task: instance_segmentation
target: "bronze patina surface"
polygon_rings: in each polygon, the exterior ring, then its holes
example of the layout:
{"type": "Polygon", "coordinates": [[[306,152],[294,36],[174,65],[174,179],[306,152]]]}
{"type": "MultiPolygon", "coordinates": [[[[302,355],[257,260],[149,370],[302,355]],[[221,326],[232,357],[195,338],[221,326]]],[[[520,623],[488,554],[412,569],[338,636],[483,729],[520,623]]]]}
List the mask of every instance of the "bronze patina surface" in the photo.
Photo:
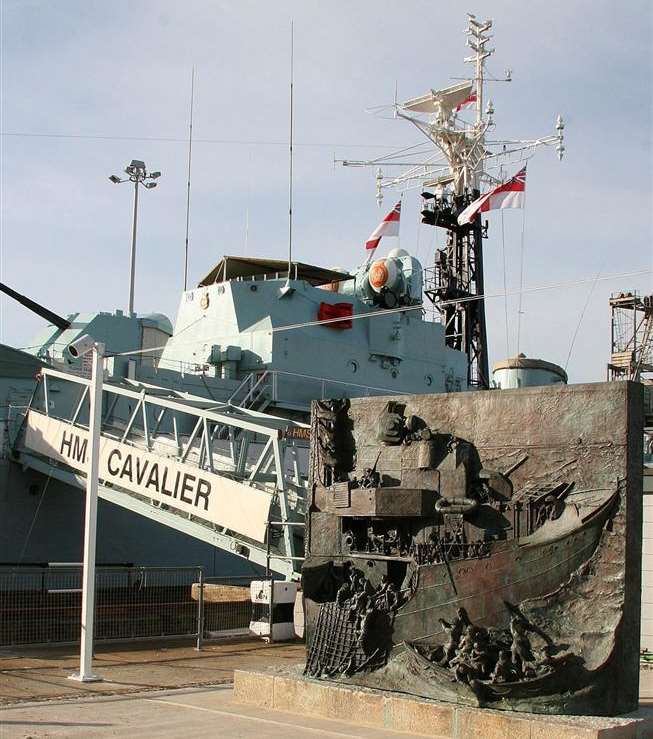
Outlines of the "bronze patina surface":
{"type": "Polygon", "coordinates": [[[397,691],[469,705],[545,713],[615,715],[637,708],[641,571],[642,406],[640,385],[626,382],[498,391],[315,402],[312,423],[312,502],[307,517],[307,557],[303,571],[308,647],[306,674],[311,677],[397,691]]]}

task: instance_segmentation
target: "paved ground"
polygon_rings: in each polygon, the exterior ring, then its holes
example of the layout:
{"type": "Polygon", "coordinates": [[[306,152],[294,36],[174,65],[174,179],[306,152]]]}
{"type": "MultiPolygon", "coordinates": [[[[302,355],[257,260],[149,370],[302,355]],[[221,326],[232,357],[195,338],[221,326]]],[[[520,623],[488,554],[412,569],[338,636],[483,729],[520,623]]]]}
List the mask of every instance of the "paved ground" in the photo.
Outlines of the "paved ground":
{"type": "Polygon", "coordinates": [[[316,737],[357,737],[375,739],[383,737],[406,737],[406,734],[350,725],[345,722],[320,719],[238,705],[231,701],[231,688],[226,686],[175,691],[79,699],[63,702],[50,702],[34,704],[20,704],[0,710],[0,735],[1,739],[56,737],[136,737],[141,738],[180,737],[261,738],[316,737]]]}
{"type": "Polygon", "coordinates": [[[79,654],[71,647],[22,650],[18,652],[0,651],[0,704],[99,694],[112,695],[127,692],[231,683],[234,668],[261,668],[271,664],[293,664],[301,662],[304,656],[304,644],[298,643],[268,645],[258,640],[248,640],[210,644],[197,651],[188,642],[126,645],[102,645],[97,648],[94,663],[95,672],[105,679],[100,683],[80,683],[67,678],[79,668],[79,654]]]}
{"type": "MultiPolygon", "coordinates": [[[[274,664],[294,664],[303,660],[304,644],[271,644],[248,640],[210,645],[198,652],[187,644],[100,646],[96,655],[96,671],[105,678],[102,683],[81,684],[67,679],[79,664],[77,654],[70,648],[27,650],[17,653],[0,652],[0,728],[0,739],[56,737],[194,737],[285,737],[396,737],[408,735],[355,726],[344,721],[332,721],[239,705],[232,701],[231,682],[234,668],[259,668],[274,664]]],[[[643,705],[653,706],[653,668],[641,672],[641,697],[643,705]]]]}
{"type": "Polygon", "coordinates": [[[653,668],[648,667],[640,671],[640,702],[645,705],[653,706],[653,668]]]}

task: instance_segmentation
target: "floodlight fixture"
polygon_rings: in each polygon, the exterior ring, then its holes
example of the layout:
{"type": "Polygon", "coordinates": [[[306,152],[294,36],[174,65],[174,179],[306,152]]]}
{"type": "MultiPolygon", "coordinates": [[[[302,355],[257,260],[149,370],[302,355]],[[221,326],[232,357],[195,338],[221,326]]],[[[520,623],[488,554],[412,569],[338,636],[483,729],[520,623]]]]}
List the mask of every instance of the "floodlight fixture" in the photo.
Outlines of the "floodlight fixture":
{"type": "Polygon", "coordinates": [[[122,181],[119,177],[115,175],[111,175],[110,177],[109,175],[109,179],[112,183],[117,184],[121,183],[122,181]]]}
{"type": "Polygon", "coordinates": [[[148,182],[144,183],[145,188],[150,189],[155,188],[157,185],[157,183],[153,182],[148,182]]]}
{"type": "Polygon", "coordinates": [[[149,177],[153,179],[156,179],[160,177],[161,176],[161,172],[159,171],[155,171],[157,172],[150,173],[149,177]]]}

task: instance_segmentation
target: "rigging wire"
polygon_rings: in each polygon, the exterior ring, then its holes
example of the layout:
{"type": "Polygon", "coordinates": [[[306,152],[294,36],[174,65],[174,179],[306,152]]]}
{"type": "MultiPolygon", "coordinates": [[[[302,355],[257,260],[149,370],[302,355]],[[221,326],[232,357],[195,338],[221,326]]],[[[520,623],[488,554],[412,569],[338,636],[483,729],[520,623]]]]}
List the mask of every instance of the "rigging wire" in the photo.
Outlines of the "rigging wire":
{"type": "Polygon", "coordinates": [[[24,542],[19,558],[19,564],[21,564],[25,555],[30,538],[35,524],[47,489],[51,479],[51,474],[48,476],[44,486],[35,512],[24,542]]]}
{"type": "MultiPolygon", "coordinates": [[[[552,283],[518,290],[470,296],[470,297],[438,302],[439,306],[459,304],[476,300],[485,300],[529,293],[534,293],[557,289],[567,289],[590,283],[601,281],[637,277],[651,274],[652,269],[645,269],[621,273],[599,274],[591,278],[582,279],[570,282],[552,283]]],[[[402,306],[398,308],[373,311],[348,316],[346,320],[368,319],[415,311],[424,311],[424,304],[409,306],[402,306]]],[[[275,333],[290,330],[330,324],[342,321],[342,316],[336,318],[293,324],[265,329],[259,329],[257,333],[275,333]]],[[[166,348],[165,344],[160,346],[143,349],[112,353],[107,353],[105,357],[138,355],[156,351],[161,351],[166,348]]],[[[204,314],[174,335],[175,338],[191,328],[205,318],[204,314]]],[[[175,346],[190,346],[204,343],[206,339],[200,339],[189,342],[174,342],[175,346]]],[[[62,342],[56,342],[49,346],[62,345],[68,345],[62,342]]],[[[23,349],[36,348],[41,345],[34,345],[23,349]]]]}
{"type": "Polygon", "coordinates": [[[507,280],[506,252],[505,247],[505,235],[504,214],[503,209],[500,209],[501,215],[501,230],[502,248],[503,270],[504,307],[505,321],[506,347],[506,357],[510,357],[509,342],[509,332],[508,309],[507,280]]]}
{"type": "MultiPolygon", "coordinates": [[[[125,141],[171,143],[188,143],[188,138],[166,137],[95,135],[75,134],[41,133],[21,132],[0,132],[0,136],[13,137],[93,140],[125,141]]],[[[195,139],[194,143],[199,144],[237,145],[249,146],[253,145],[270,146],[289,146],[287,141],[243,139],[195,139]]],[[[294,147],[329,148],[335,147],[396,149],[396,146],[390,145],[355,143],[304,142],[300,143],[295,142],[294,147]]]]}
{"type": "Polygon", "coordinates": [[[518,308],[517,337],[517,348],[516,355],[520,354],[521,323],[523,300],[524,253],[524,243],[526,216],[526,192],[524,189],[524,200],[522,214],[522,226],[520,248],[520,284],[518,308]]]}
{"type": "Polygon", "coordinates": [[[581,327],[582,322],[586,311],[589,305],[592,295],[600,277],[603,268],[603,264],[597,273],[595,280],[592,283],[582,310],[575,330],[573,334],[564,368],[566,372],[570,360],[576,339],[581,327]]]}
{"type": "MultiPolygon", "coordinates": [[[[561,288],[566,289],[589,283],[595,280],[605,280],[627,278],[650,274],[653,270],[647,269],[630,272],[608,274],[592,278],[563,283],[554,283],[508,292],[507,295],[517,295],[521,293],[534,293],[561,288]]],[[[385,309],[356,314],[347,316],[347,320],[369,319],[417,311],[424,311],[424,304],[420,304],[389,309],[385,309]]],[[[328,319],[311,321],[255,330],[250,333],[277,333],[290,330],[326,325],[343,321],[342,316],[328,319]]],[[[504,297],[504,292],[476,295],[463,298],[438,302],[439,306],[460,304],[477,300],[484,300],[504,297]]],[[[166,349],[166,344],[158,347],[110,354],[105,356],[123,356],[139,354],[166,349]]],[[[194,345],[202,343],[204,339],[191,342],[187,344],[194,345]]],[[[194,325],[190,324],[184,331],[194,325]]],[[[199,320],[206,316],[201,316],[199,320]]]]}

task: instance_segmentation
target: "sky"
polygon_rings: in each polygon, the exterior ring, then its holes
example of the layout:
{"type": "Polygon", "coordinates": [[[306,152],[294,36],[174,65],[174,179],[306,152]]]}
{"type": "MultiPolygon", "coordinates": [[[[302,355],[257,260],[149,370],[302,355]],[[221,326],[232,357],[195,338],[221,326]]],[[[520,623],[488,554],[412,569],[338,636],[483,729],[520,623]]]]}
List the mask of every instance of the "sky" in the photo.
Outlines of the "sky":
{"type": "MultiPolygon", "coordinates": [[[[316,0],[266,2],[180,0],[1,0],[0,280],[60,314],[127,308],[133,192],[128,185],[112,185],[107,178],[136,158],[162,173],[158,188],[142,193],[139,209],[135,307],[139,313],[162,312],[174,320],[183,284],[190,84],[192,67],[196,69],[190,231],[190,285],[196,284],[224,254],[285,258],[288,246],[288,156],[290,25],[294,22],[294,258],[319,265],[355,268],[364,258],[363,242],[395,200],[388,192],[380,212],[375,201],[374,169],[342,168],[334,159],[368,159],[420,141],[420,133],[407,122],[368,112],[373,107],[405,100],[466,75],[465,10],[494,19],[490,72],[499,77],[511,67],[513,82],[492,85],[497,137],[532,138],[553,133],[558,112],[565,118],[566,156],[559,163],[552,148],[542,148],[529,163],[526,210],[505,211],[503,241],[500,213],[489,213],[490,231],[484,249],[486,294],[503,294],[505,250],[508,299],[492,297],[486,301],[490,363],[521,352],[566,366],[572,382],[603,381],[610,350],[610,292],[628,290],[653,293],[652,118],[652,6],[648,0],[616,4],[604,1],[488,1],[466,8],[458,3],[316,0]],[[557,285],[556,289],[523,293],[519,347],[516,343],[522,225],[524,229],[523,286],[557,285]],[[607,280],[595,277],[644,271],[649,273],[607,280]]],[[[400,245],[428,265],[432,262],[436,229],[419,223],[420,200],[413,190],[404,197],[400,245]]],[[[0,342],[23,348],[43,326],[43,321],[2,295],[0,302],[0,342]]],[[[389,238],[378,255],[397,245],[389,238]]]]}

